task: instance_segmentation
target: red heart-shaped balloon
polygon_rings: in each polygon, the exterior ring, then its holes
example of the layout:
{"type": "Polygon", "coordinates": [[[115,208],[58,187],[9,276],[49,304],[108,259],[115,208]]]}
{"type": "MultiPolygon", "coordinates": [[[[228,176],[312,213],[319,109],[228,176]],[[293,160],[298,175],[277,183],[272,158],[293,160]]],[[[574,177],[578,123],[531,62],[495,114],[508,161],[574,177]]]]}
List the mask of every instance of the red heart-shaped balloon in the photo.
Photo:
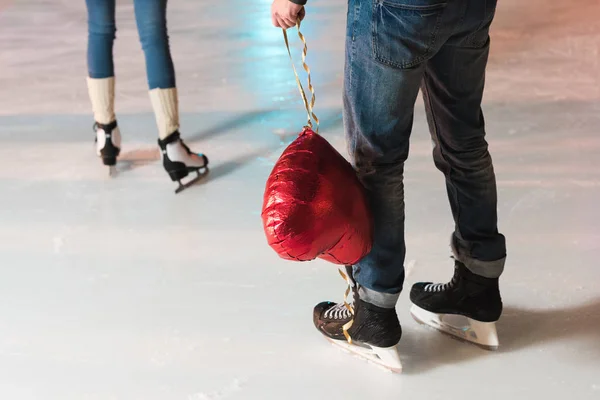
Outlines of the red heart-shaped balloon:
{"type": "Polygon", "coordinates": [[[336,264],[349,265],[356,263],[370,251],[372,244],[372,218],[368,208],[364,189],[351,165],[322,137],[306,127],[295,141],[287,147],[275,165],[267,181],[262,212],[263,225],[269,244],[282,258],[299,261],[309,261],[318,257],[336,264]]]}

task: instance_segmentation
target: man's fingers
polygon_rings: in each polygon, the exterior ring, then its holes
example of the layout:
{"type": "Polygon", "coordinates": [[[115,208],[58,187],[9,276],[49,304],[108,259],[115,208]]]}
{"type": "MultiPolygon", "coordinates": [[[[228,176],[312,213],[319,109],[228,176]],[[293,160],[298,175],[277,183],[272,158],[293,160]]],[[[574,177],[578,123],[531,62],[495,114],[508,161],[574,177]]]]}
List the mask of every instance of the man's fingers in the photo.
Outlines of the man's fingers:
{"type": "Polygon", "coordinates": [[[273,13],[272,12],[271,18],[273,26],[277,27],[281,27],[279,25],[279,23],[277,19],[275,14],[273,13]]]}
{"type": "Polygon", "coordinates": [[[296,25],[296,16],[291,16],[289,15],[283,18],[284,22],[285,21],[287,29],[288,28],[290,28],[296,25]]]}
{"type": "Polygon", "coordinates": [[[281,28],[286,29],[290,28],[289,27],[285,19],[279,15],[277,17],[278,25],[281,28]]]}

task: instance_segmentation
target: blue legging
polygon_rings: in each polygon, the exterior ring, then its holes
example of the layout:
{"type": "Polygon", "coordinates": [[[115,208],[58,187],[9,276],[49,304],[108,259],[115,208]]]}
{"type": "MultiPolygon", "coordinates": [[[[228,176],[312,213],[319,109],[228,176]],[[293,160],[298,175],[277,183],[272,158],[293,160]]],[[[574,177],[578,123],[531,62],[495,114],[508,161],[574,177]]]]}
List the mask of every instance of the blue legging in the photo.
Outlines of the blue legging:
{"type": "MultiPolygon", "coordinates": [[[[166,15],[167,0],[134,0],[135,15],[139,35],[145,57],[149,89],[175,87],[175,75],[173,63],[170,52],[167,30],[166,15]]],[[[113,45],[116,31],[115,14],[115,6],[116,0],[86,0],[88,12],[88,67],[89,77],[100,79],[114,76],[113,45]]]]}

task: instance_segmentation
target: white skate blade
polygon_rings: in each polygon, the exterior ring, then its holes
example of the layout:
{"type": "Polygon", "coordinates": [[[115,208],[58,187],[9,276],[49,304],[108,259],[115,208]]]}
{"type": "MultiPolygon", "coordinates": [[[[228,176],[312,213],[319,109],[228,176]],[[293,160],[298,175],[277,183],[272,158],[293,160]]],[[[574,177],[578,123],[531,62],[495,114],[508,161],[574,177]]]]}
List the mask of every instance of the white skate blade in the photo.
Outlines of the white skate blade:
{"type": "Polygon", "coordinates": [[[117,174],[117,170],[116,166],[109,166],[109,177],[115,177],[117,174]]]}
{"type": "Polygon", "coordinates": [[[382,348],[368,345],[349,344],[346,340],[335,340],[327,338],[333,345],[342,349],[343,350],[370,362],[382,368],[388,372],[398,373],[402,373],[402,366],[397,346],[398,345],[386,348],[382,348]]]}
{"type": "Polygon", "coordinates": [[[460,340],[472,343],[482,348],[489,350],[497,350],[499,345],[495,322],[483,322],[459,315],[449,314],[436,314],[423,309],[413,304],[410,311],[414,319],[419,323],[427,325],[460,340]]]}
{"type": "Polygon", "coordinates": [[[209,171],[208,167],[205,167],[201,173],[200,170],[196,171],[196,176],[185,183],[180,182],[179,180],[179,185],[175,191],[175,194],[177,194],[188,188],[204,178],[208,173],[209,171]]]}

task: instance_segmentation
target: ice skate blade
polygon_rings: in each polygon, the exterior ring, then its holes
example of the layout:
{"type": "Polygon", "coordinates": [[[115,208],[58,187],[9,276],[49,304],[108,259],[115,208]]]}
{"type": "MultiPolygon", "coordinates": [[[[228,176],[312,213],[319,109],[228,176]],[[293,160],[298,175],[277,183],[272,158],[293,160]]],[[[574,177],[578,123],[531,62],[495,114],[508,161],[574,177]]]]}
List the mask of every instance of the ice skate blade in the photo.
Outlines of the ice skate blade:
{"type": "Polygon", "coordinates": [[[118,174],[117,173],[116,165],[112,165],[110,166],[109,167],[109,177],[114,177],[118,174]]]}
{"type": "Polygon", "coordinates": [[[202,179],[208,174],[209,170],[208,168],[204,168],[202,172],[198,171],[196,171],[197,176],[193,178],[186,183],[182,183],[181,180],[178,181],[179,185],[175,191],[175,195],[195,184],[202,179]]]}
{"type": "Polygon", "coordinates": [[[382,348],[368,345],[362,345],[350,344],[345,340],[334,340],[329,338],[325,338],[335,346],[358,357],[374,364],[379,367],[383,368],[387,372],[398,373],[402,373],[402,366],[397,346],[398,345],[386,348],[382,348]]]}
{"type": "Polygon", "coordinates": [[[413,304],[410,311],[416,322],[429,326],[456,339],[476,345],[487,350],[497,350],[499,346],[499,342],[496,329],[495,322],[483,322],[462,316],[450,314],[436,314],[423,309],[413,304]],[[462,320],[463,324],[455,324],[453,320],[462,320]]]}

